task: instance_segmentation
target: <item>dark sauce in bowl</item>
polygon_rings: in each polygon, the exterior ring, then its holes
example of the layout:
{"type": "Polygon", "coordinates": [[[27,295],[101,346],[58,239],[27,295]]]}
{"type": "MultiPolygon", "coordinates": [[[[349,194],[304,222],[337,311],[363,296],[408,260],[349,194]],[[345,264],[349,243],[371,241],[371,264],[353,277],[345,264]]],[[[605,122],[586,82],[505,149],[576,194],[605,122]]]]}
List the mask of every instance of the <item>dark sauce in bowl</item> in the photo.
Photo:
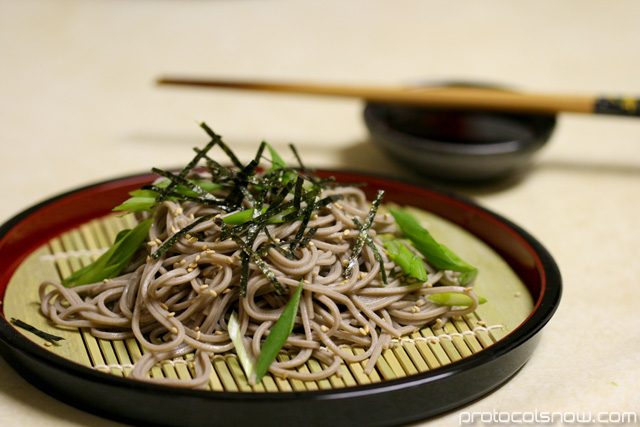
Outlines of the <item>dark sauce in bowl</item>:
{"type": "Polygon", "coordinates": [[[495,114],[483,112],[475,112],[449,111],[414,108],[397,108],[396,113],[388,116],[388,124],[390,128],[396,131],[419,138],[448,143],[463,144],[492,144],[504,142],[530,140],[540,137],[538,129],[531,120],[522,120],[518,115],[500,114],[495,114]]]}

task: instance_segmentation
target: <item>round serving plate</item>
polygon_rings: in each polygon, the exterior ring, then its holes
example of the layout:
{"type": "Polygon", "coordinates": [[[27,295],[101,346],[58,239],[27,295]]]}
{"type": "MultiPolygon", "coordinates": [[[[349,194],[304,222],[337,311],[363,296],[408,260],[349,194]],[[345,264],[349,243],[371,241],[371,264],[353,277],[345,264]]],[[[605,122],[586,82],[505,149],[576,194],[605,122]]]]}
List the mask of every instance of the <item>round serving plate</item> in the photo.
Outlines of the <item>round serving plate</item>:
{"type": "MultiPolygon", "coordinates": [[[[6,288],[21,285],[12,279],[23,263],[40,248],[68,231],[109,215],[112,208],[126,199],[128,193],[152,181],[156,175],[145,174],[121,178],[81,188],[49,199],[19,214],[0,227],[0,256],[5,266],[0,273],[0,296],[3,302],[3,314],[0,318],[0,352],[16,371],[32,384],[58,399],[81,409],[104,417],[138,425],[172,426],[209,425],[328,425],[337,423],[354,426],[376,426],[399,425],[424,419],[456,409],[485,395],[512,377],[529,359],[537,344],[542,329],[555,312],[561,297],[561,277],[558,267],[549,253],[537,240],[512,222],[468,200],[432,189],[378,176],[345,171],[318,171],[317,175],[324,177],[332,176],[344,184],[363,183],[368,196],[373,199],[377,190],[386,190],[385,201],[414,207],[428,212],[464,231],[496,254],[522,286],[531,306],[521,321],[496,339],[467,354],[442,362],[449,352],[445,348],[436,366],[413,358],[423,354],[417,346],[408,350],[389,351],[388,372],[382,369],[378,380],[338,384],[328,381],[322,386],[258,392],[239,389],[190,390],[131,380],[74,361],[53,352],[38,339],[11,323],[6,288]]],[[[448,340],[458,339],[463,345],[475,330],[444,333],[448,340]]],[[[440,336],[428,337],[417,343],[424,346],[439,345],[440,336]]],[[[488,328],[479,326],[488,341],[488,328]]],[[[33,304],[32,311],[37,312],[37,305],[33,304]]]]}

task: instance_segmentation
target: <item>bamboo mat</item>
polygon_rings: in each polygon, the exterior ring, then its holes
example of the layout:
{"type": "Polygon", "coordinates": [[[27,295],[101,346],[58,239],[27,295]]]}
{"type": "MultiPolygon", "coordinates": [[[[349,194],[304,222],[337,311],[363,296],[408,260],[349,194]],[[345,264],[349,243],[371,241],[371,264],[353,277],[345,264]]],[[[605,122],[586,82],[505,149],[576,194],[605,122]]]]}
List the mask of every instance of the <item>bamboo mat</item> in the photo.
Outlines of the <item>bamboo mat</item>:
{"type": "MultiPolygon", "coordinates": [[[[475,286],[478,294],[487,298],[488,302],[480,307],[472,314],[453,319],[440,329],[425,328],[409,336],[393,341],[391,346],[383,352],[371,374],[364,374],[365,361],[357,363],[342,363],[342,373],[320,381],[304,381],[281,378],[267,374],[260,383],[254,386],[249,384],[236,356],[232,354],[216,355],[212,358],[213,369],[207,389],[215,391],[278,392],[332,389],[375,383],[428,371],[457,361],[483,350],[502,338],[526,319],[533,307],[533,302],[526,288],[516,275],[497,254],[469,233],[441,218],[424,212],[416,211],[435,237],[449,246],[468,262],[478,267],[480,272],[475,286]]],[[[145,351],[135,339],[113,341],[94,338],[88,331],[53,326],[39,311],[38,287],[45,279],[59,279],[91,262],[110,246],[119,230],[131,227],[132,216],[117,217],[111,215],[82,225],[53,239],[30,255],[16,271],[8,285],[3,304],[5,317],[19,319],[43,331],[63,337],[63,341],[52,344],[22,329],[18,330],[29,339],[56,354],[80,364],[117,376],[126,376],[145,351]]],[[[152,377],[189,378],[194,372],[191,355],[156,365],[152,370],[152,377]]],[[[319,361],[311,361],[299,369],[310,373],[322,369],[319,361]]],[[[358,355],[365,351],[360,348],[350,348],[345,350],[358,355]]],[[[290,356],[281,352],[278,359],[285,360],[290,356]]]]}

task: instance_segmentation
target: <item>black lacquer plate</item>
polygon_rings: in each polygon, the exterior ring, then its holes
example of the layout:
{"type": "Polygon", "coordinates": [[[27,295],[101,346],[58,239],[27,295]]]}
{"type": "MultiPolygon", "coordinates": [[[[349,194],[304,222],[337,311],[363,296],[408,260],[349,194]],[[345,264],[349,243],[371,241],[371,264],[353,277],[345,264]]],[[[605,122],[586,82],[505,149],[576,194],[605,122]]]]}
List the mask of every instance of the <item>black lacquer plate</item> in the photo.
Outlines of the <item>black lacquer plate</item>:
{"type": "MultiPolygon", "coordinates": [[[[365,190],[372,199],[378,189],[386,190],[386,200],[427,210],[462,227],[487,244],[505,260],[529,290],[534,304],[531,314],[522,324],[499,341],[476,354],[445,366],[399,379],[382,381],[374,384],[318,391],[263,393],[229,392],[186,390],[134,381],[100,372],[58,356],[28,339],[2,316],[0,320],[0,352],[13,368],[32,384],[60,400],[91,413],[132,424],[162,426],[247,425],[319,425],[379,426],[400,425],[428,418],[456,409],[485,395],[512,377],[529,359],[539,340],[540,332],[556,310],[561,297],[561,277],[558,267],[546,249],[530,235],[515,224],[465,199],[431,189],[381,177],[342,171],[318,171],[319,176],[333,176],[341,183],[367,183],[365,190]]],[[[144,174],[91,185],[47,200],[21,213],[0,227],[0,258],[4,263],[0,276],[0,297],[4,299],[4,292],[15,270],[30,253],[61,233],[87,221],[108,214],[112,207],[123,201],[129,192],[151,181],[155,176],[144,174]]]]}

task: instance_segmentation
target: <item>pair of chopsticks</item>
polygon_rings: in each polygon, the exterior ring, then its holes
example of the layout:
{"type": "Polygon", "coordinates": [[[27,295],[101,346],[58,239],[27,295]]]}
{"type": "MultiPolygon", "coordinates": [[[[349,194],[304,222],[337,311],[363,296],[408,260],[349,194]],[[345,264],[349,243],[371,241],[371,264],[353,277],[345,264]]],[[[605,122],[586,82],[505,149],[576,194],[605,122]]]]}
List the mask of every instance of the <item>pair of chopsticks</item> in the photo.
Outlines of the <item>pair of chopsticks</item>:
{"type": "Polygon", "coordinates": [[[640,117],[640,100],[631,98],[588,96],[590,95],[564,95],[523,93],[483,87],[467,86],[443,86],[420,88],[398,87],[381,87],[355,86],[234,80],[215,80],[166,76],[157,80],[158,85],[174,85],[207,88],[232,89],[297,94],[357,98],[370,102],[387,103],[454,109],[465,109],[552,114],[562,113],[609,114],[640,117]]]}

